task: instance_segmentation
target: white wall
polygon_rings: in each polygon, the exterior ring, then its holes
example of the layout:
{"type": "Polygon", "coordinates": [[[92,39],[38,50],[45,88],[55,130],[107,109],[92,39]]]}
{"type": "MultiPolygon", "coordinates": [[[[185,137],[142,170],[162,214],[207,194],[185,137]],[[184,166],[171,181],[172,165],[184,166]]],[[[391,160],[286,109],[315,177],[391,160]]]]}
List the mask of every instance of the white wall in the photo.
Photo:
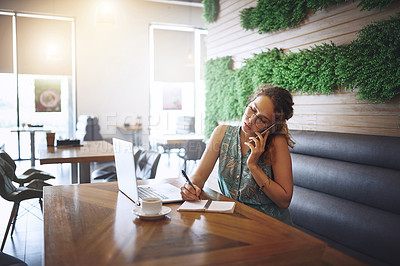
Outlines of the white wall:
{"type": "MultiPolygon", "coordinates": [[[[86,114],[93,114],[99,117],[102,136],[108,138],[116,134],[115,125],[122,125],[127,117],[134,119],[138,115],[143,117],[144,128],[147,129],[149,111],[149,25],[153,23],[161,23],[185,25],[192,25],[198,27],[204,27],[204,22],[202,16],[203,8],[159,3],[142,0],[117,0],[109,1],[114,7],[117,14],[115,28],[96,28],[95,23],[96,8],[105,1],[95,0],[27,0],[23,1],[4,0],[0,2],[0,10],[4,10],[76,17],[76,68],[77,90],[77,115],[86,114]]],[[[143,134],[148,134],[146,129],[143,134]]]]}

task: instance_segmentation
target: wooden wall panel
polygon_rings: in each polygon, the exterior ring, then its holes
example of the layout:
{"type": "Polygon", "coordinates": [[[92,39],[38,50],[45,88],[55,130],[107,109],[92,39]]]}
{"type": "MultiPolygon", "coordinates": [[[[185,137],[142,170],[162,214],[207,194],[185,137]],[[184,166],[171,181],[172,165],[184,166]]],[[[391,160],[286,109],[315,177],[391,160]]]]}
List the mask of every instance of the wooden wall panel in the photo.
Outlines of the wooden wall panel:
{"type": "MultiPolygon", "coordinates": [[[[353,40],[357,38],[358,31],[371,22],[388,18],[400,10],[400,3],[396,2],[391,6],[382,10],[360,11],[356,3],[350,2],[323,9],[315,13],[310,11],[304,22],[298,27],[267,34],[260,34],[256,31],[245,31],[240,24],[239,12],[245,8],[257,6],[257,0],[220,0],[220,12],[218,20],[208,26],[207,49],[208,59],[232,55],[235,68],[240,68],[244,59],[253,57],[253,53],[259,53],[275,47],[295,52],[301,49],[310,48],[316,45],[333,42],[337,45],[349,44],[353,40]]],[[[387,103],[381,104],[374,104],[359,100],[356,91],[352,92],[341,91],[331,95],[294,95],[295,107],[295,114],[288,124],[291,129],[303,129],[378,135],[400,136],[400,96],[387,103]]]]}

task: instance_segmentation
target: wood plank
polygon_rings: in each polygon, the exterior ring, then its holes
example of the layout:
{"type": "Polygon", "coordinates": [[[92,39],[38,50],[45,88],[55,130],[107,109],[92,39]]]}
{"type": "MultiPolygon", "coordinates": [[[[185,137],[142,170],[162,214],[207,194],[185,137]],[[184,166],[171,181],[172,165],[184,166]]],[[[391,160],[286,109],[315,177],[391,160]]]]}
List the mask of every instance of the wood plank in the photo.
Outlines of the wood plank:
{"type": "MultiPolygon", "coordinates": [[[[344,3],[338,5],[334,7],[326,8],[315,13],[311,12],[306,18],[304,22],[299,26],[301,27],[307,24],[319,21],[328,17],[336,15],[340,13],[355,9],[357,9],[357,4],[350,2],[344,3]]],[[[221,5],[221,10],[220,17],[216,23],[209,25],[209,34],[211,43],[215,38],[219,38],[221,36],[217,36],[213,33],[223,33],[224,31],[226,21],[231,21],[234,17],[238,26],[244,31],[245,31],[240,25],[239,12],[242,10],[227,10],[227,13],[224,13],[225,11],[221,5]]],[[[261,37],[265,35],[271,35],[277,33],[271,33],[260,35],[257,30],[253,31],[249,30],[248,33],[261,37]]],[[[253,3],[242,6],[242,9],[256,6],[256,1],[251,2],[253,3]]]]}
{"type": "MultiPolygon", "coordinates": [[[[348,44],[357,38],[358,31],[373,21],[388,18],[400,10],[400,2],[395,2],[389,7],[381,10],[377,8],[370,11],[362,11],[357,7],[359,0],[355,4],[351,1],[317,11],[316,13],[310,12],[300,26],[295,28],[261,35],[256,31],[245,31],[240,24],[238,5],[244,4],[241,9],[256,5],[256,3],[240,3],[236,0],[225,0],[221,6],[221,16],[216,23],[210,24],[207,42],[208,48],[208,58],[213,58],[225,56],[232,56],[236,70],[241,67],[245,58],[253,58],[253,54],[277,47],[286,51],[290,50],[294,52],[332,41],[337,45],[348,44]]],[[[295,109],[295,117],[288,123],[290,127],[307,128],[314,130],[397,136],[399,135],[398,116],[400,112],[399,104],[400,96],[384,104],[372,104],[365,101],[359,101],[356,92],[343,92],[327,95],[294,95],[295,109]]]]}
{"type": "Polygon", "coordinates": [[[400,109],[397,105],[377,104],[342,104],[344,105],[336,104],[326,104],[321,106],[309,105],[294,105],[294,114],[303,114],[312,115],[316,114],[327,115],[344,115],[361,114],[373,116],[378,115],[391,115],[400,113],[400,109]]]}
{"type": "Polygon", "coordinates": [[[348,133],[359,134],[372,135],[387,136],[400,137],[400,128],[394,129],[371,128],[351,127],[329,126],[312,125],[298,124],[292,124],[291,125],[290,120],[288,124],[290,130],[309,130],[314,131],[331,132],[348,133]]]}
{"type": "MultiPolygon", "coordinates": [[[[297,52],[301,49],[311,49],[316,45],[320,45],[324,43],[330,43],[331,41],[336,45],[341,45],[348,44],[352,41],[356,39],[358,31],[342,35],[327,38],[320,41],[309,43],[304,44],[290,48],[290,52],[297,52]]],[[[258,47],[251,49],[253,47],[249,47],[250,50],[245,51],[236,53],[233,59],[236,63],[234,68],[239,68],[242,64],[244,60],[248,58],[252,58],[253,56],[267,50],[267,48],[262,47],[258,47]]],[[[214,55],[212,58],[220,57],[225,56],[232,56],[232,50],[228,50],[220,53],[218,55],[214,55]]],[[[288,48],[282,48],[284,51],[288,51],[288,48]]]]}
{"type": "Polygon", "coordinates": [[[349,116],[341,115],[343,116],[335,115],[319,115],[321,114],[307,115],[296,114],[289,120],[291,124],[303,124],[312,125],[329,126],[352,127],[367,127],[390,129],[396,129],[400,124],[400,118],[397,114],[384,116],[380,115],[376,115],[372,116],[368,115],[347,115],[349,116]],[[379,127],[374,126],[379,124],[379,127]]]}
{"type": "Polygon", "coordinates": [[[337,46],[349,44],[354,40],[358,38],[357,37],[358,31],[354,32],[350,32],[343,35],[339,35],[335,37],[324,40],[318,41],[311,44],[309,43],[293,47],[290,48],[290,51],[295,52],[299,52],[299,50],[304,49],[310,49],[317,45],[321,45],[324,43],[328,43],[332,42],[337,46]]]}
{"type": "Polygon", "coordinates": [[[235,16],[226,23],[223,28],[219,28],[218,27],[219,31],[213,30],[208,30],[208,34],[209,36],[207,40],[208,41],[207,45],[210,46],[210,49],[216,46],[229,40],[229,38],[236,39],[240,37],[241,38],[254,34],[250,31],[244,31],[244,30],[241,26],[239,19],[235,16]]]}
{"type": "Polygon", "coordinates": [[[285,49],[291,49],[306,44],[311,45],[322,40],[329,42],[328,40],[336,36],[339,36],[357,32],[362,29],[365,25],[369,24],[373,21],[387,18],[400,10],[400,7],[395,9],[378,12],[362,12],[356,11],[352,13],[345,12],[318,22],[317,24],[313,23],[304,25],[300,28],[291,29],[277,34],[266,36],[262,35],[262,37],[254,35],[254,34],[246,38],[239,36],[233,35],[229,38],[225,38],[221,43],[214,43],[210,42],[208,48],[208,52],[210,55],[217,54],[221,51],[229,51],[233,55],[239,54],[247,50],[256,49],[261,47],[265,49],[269,48],[271,49],[275,47],[285,49]]]}
{"type": "Polygon", "coordinates": [[[219,24],[223,23],[227,16],[228,16],[233,13],[235,13],[243,9],[243,8],[254,7],[257,5],[257,0],[236,0],[232,1],[223,1],[220,5],[220,18],[215,22],[219,24]]]}
{"type": "MultiPolygon", "coordinates": [[[[347,2],[349,3],[343,3],[335,7],[328,8],[318,11],[314,14],[312,13],[297,27],[293,29],[284,30],[276,32],[263,34],[262,35],[258,34],[257,30],[253,31],[247,31],[240,27],[239,10],[235,11],[237,13],[225,14],[216,22],[208,26],[210,47],[212,47],[212,45],[215,40],[222,39],[229,41],[228,37],[235,37],[224,33],[225,29],[232,27],[232,20],[235,20],[235,26],[243,31],[240,36],[242,38],[251,35],[252,41],[264,38],[268,38],[273,35],[286,33],[290,36],[302,35],[302,31],[306,33],[310,31],[307,27],[316,27],[322,29],[330,25],[331,26],[347,22],[343,18],[350,16],[349,20],[355,20],[366,16],[370,16],[377,13],[381,13],[390,12],[399,8],[400,4],[395,2],[389,8],[383,8],[380,12],[377,8],[370,11],[361,11],[357,7],[357,3],[347,2]],[[228,22],[228,26],[224,24],[228,22]],[[297,33],[298,30],[300,34],[297,33]]],[[[280,39],[286,39],[283,35],[280,39]]],[[[219,45],[217,42],[215,45],[219,45]]]]}
{"type": "MultiPolygon", "coordinates": [[[[323,105],[326,104],[366,104],[370,103],[366,100],[358,100],[359,96],[357,95],[358,89],[352,91],[348,91],[341,89],[334,93],[328,95],[324,94],[308,94],[292,93],[293,97],[293,101],[296,105],[309,104],[323,105]]],[[[400,99],[400,95],[394,99],[386,104],[397,104],[400,99]]]]}
{"type": "MultiPolygon", "coordinates": [[[[337,14],[333,16],[329,16],[321,20],[304,23],[303,22],[300,26],[293,29],[289,29],[276,32],[259,35],[257,31],[245,31],[244,28],[239,36],[235,35],[236,36],[226,35],[218,36],[219,38],[224,37],[222,41],[231,41],[236,37],[243,38],[247,37],[249,42],[252,42],[273,37],[284,40],[284,39],[293,38],[293,36],[297,36],[302,35],[311,31],[315,31],[315,29],[321,29],[342,23],[342,21],[346,21],[346,14],[350,13],[354,17],[351,19],[357,19],[357,16],[366,16],[365,12],[358,12],[358,9],[353,12],[344,12],[337,14]]],[[[210,29],[210,35],[209,39],[211,48],[214,43],[214,37],[213,30],[210,29]]],[[[237,14],[236,19],[236,27],[241,28],[240,24],[240,20],[237,14]]],[[[215,43],[215,46],[219,46],[221,43],[215,43]]],[[[228,20],[231,24],[232,19],[228,20]]],[[[229,25],[230,28],[233,25],[229,25]]],[[[225,26],[224,24],[220,26],[225,26]]]]}

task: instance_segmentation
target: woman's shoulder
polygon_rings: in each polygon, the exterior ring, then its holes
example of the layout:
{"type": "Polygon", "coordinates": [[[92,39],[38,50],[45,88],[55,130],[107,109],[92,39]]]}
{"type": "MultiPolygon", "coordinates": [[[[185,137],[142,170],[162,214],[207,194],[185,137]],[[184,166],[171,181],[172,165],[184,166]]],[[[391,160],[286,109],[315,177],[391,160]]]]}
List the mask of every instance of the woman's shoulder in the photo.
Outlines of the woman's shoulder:
{"type": "Polygon", "coordinates": [[[288,149],[288,142],[286,136],[281,134],[278,134],[274,136],[271,142],[272,142],[273,147],[275,147],[275,149],[280,149],[284,148],[285,150],[288,149]]]}
{"type": "Polygon", "coordinates": [[[225,136],[226,128],[227,130],[227,125],[218,125],[214,130],[210,138],[210,142],[214,143],[215,144],[219,144],[221,143],[224,136],[225,136]]]}
{"type": "Polygon", "coordinates": [[[224,136],[226,131],[228,127],[228,125],[218,125],[214,130],[213,135],[218,136],[224,136]]]}

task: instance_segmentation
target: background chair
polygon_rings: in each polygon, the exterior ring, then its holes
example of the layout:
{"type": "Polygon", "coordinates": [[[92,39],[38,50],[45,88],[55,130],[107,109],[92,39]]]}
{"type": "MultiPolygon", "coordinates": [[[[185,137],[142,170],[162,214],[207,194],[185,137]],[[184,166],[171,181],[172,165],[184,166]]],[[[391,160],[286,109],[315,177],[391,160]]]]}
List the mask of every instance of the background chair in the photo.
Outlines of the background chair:
{"type": "MultiPolygon", "coordinates": [[[[106,182],[110,182],[118,180],[117,179],[115,163],[113,162],[111,163],[110,163],[106,166],[97,169],[91,173],[91,177],[96,180],[98,180],[102,179],[106,182]]],[[[142,150],[137,150],[134,156],[135,158],[135,166],[137,169],[137,163],[139,159],[139,157],[142,152],[142,150]]]]}
{"type": "Polygon", "coordinates": [[[206,147],[206,144],[201,140],[188,140],[185,145],[184,151],[185,149],[185,151],[183,155],[178,153],[178,157],[184,159],[184,169],[186,172],[187,166],[187,161],[195,161],[195,162],[200,159],[206,147]]]}
{"type": "Polygon", "coordinates": [[[155,178],[158,165],[161,155],[160,153],[154,151],[144,150],[140,153],[139,157],[136,161],[136,175],[137,179],[153,179],[155,178]]]}
{"type": "MultiPolygon", "coordinates": [[[[98,119],[96,116],[86,115],[80,115],[76,126],[77,130],[76,131],[76,138],[82,141],[89,141],[104,140],[100,132],[100,128],[98,119]]],[[[91,177],[96,180],[102,179],[105,181],[115,178],[116,173],[115,168],[115,164],[112,162],[101,162],[95,164],[99,165],[103,165],[98,169],[91,173],[91,177]]]]}
{"type": "Polygon", "coordinates": [[[22,175],[16,176],[15,172],[16,168],[16,165],[14,161],[5,151],[0,149],[0,158],[4,160],[14,169],[14,173],[12,175],[12,181],[16,182],[17,183],[21,186],[22,186],[26,183],[30,183],[34,180],[41,180],[46,181],[44,180],[54,179],[55,177],[48,173],[37,169],[32,168],[25,171],[22,175]]]}
{"type": "Polygon", "coordinates": [[[17,188],[13,185],[12,181],[15,175],[15,169],[14,165],[10,165],[5,159],[0,158],[0,196],[6,200],[14,203],[1,247],[1,252],[3,249],[11,226],[12,224],[11,235],[12,236],[15,226],[18,214],[19,207],[21,201],[29,199],[38,198],[41,209],[43,210],[42,207],[43,187],[50,185],[39,179],[35,179],[30,181],[27,186],[21,186],[17,188]]]}
{"type": "Polygon", "coordinates": [[[100,133],[100,128],[97,117],[88,115],[80,115],[78,119],[77,126],[76,137],[82,141],[87,141],[102,140],[103,138],[101,134],[100,133]]]}
{"type": "Polygon", "coordinates": [[[27,266],[27,264],[21,260],[17,258],[10,255],[6,254],[2,252],[0,252],[0,266],[27,266]]]}

